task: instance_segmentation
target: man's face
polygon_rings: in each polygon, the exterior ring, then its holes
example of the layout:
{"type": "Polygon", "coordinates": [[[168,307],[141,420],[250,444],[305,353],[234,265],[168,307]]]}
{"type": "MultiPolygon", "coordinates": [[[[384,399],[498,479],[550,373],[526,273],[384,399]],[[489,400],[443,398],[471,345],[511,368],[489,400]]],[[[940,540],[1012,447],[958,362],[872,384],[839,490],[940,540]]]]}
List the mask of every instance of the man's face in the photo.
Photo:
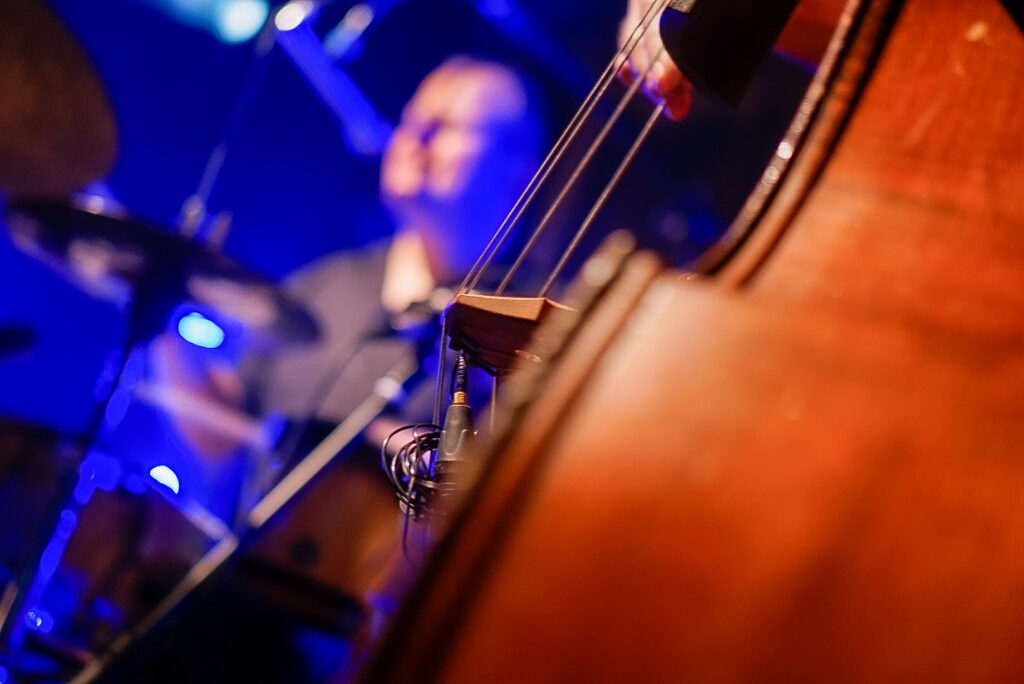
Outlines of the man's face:
{"type": "Polygon", "coordinates": [[[521,184],[520,162],[514,157],[522,156],[514,140],[526,110],[523,90],[515,77],[502,69],[485,65],[448,64],[430,73],[407,105],[381,164],[381,196],[400,224],[408,224],[421,231],[444,231],[446,239],[470,237],[469,233],[489,236],[498,225],[478,225],[509,209],[508,197],[521,188],[509,186],[521,184]]]}

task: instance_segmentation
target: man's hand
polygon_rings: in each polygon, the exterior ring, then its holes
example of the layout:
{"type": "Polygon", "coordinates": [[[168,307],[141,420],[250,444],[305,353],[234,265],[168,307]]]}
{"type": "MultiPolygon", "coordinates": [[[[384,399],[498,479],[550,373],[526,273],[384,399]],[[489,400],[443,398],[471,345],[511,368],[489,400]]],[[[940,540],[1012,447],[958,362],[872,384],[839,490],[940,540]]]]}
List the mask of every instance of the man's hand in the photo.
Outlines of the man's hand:
{"type": "MultiPolygon", "coordinates": [[[[642,88],[655,103],[665,102],[667,116],[674,120],[681,120],[688,112],[692,103],[692,87],[672,61],[664,48],[658,28],[658,20],[654,19],[630,56],[618,70],[619,78],[628,84],[647,72],[642,88]]],[[[618,40],[620,47],[628,42],[645,13],[656,0],[628,0],[626,13],[619,27],[618,40]]]]}

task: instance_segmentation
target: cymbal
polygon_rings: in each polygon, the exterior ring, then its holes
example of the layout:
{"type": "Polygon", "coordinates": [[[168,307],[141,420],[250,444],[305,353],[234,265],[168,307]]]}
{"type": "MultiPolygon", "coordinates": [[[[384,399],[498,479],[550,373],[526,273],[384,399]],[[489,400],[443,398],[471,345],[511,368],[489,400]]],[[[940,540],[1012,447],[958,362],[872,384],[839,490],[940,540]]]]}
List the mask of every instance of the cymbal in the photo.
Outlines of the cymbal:
{"type": "Polygon", "coordinates": [[[113,164],[117,147],[115,119],[105,93],[89,61],[55,13],[41,0],[3,0],[0,4],[0,135],[0,192],[12,195],[63,195],[104,176],[113,164]]]}
{"type": "Polygon", "coordinates": [[[320,331],[310,314],[266,279],[216,250],[167,230],[150,225],[112,208],[102,198],[78,198],[74,200],[20,199],[9,202],[5,209],[6,227],[15,246],[53,268],[87,293],[132,310],[135,324],[147,328],[137,334],[144,337],[157,333],[167,324],[171,311],[180,304],[192,304],[239,321],[262,345],[301,344],[317,340],[320,331]]]}

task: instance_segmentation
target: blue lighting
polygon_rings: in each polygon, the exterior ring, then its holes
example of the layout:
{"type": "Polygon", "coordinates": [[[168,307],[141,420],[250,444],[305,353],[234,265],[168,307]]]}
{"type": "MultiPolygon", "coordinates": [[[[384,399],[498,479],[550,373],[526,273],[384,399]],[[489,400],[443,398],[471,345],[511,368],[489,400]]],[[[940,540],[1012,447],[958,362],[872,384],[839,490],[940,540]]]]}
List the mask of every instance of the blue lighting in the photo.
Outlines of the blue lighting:
{"type": "Polygon", "coordinates": [[[214,322],[197,312],[192,312],[181,318],[178,323],[178,331],[181,337],[192,344],[207,349],[214,349],[219,347],[223,344],[225,337],[223,329],[214,322]]]}
{"type": "Polygon", "coordinates": [[[478,11],[485,16],[493,18],[501,19],[509,17],[515,9],[509,0],[477,0],[478,11]]]}
{"type": "Polygon", "coordinates": [[[36,608],[28,611],[25,615],[25,621],[26,625],[30,630],[40,632],[45,634],[50,632],[54,625],[54,619],[47,611],[36,608]]]}
{"type": "Polygon", "coordinates": [[[0,665],[0,684],[7,684],[9,677],[9,672],[4,666],[0,665]]]}
{"type": "Polygon", "coordinates": [[[57,523],[56,530],[58,534],[64,538],[70,538],[78,522],[77,516],[74,511],[66,509],[61,512],[59,521],[57,523]]]}
{"type": "Polygon", "coordinates": [[[131,397],[128,392],[122,389],[117,389],[110,397],[104,416],[104,420],[107,426],[113,428],[118,426],[124,418],[129,406],[131,397]]]}
{"type": "Polygon", "coordinates": [[[94,466],[94,477],[96,487],[104,491],[110,492],[116,490],[121,478],[121,465],[118,460],[105,454],[98,454],[94,466]]]}
{"type": "Polygon", "coordinates": [[[179,480],[175,472],[165,465],[159,465],[151,469],[149,474],[154,480],[170,489],[173,493],[178,494],[179,490],[179,480]]]}
{"type": "Polygon", "coordinates": [[[286,4],[276,12],[274,22],[276,29],[283,32],[291,31],[299,27],[310,15],[314,9],[313,4],[307,0],[293,0],[286,4]]]}
{"type": "Polygon", "coordinates": [[[102,619],[110,618],[115,615],[115,607],[111,602],[101,597],[93,601],[92,610],[93,614],[102,619]]]}
{"type": "Polygon", "coordinates": [[[60,563],[64,549],[68,539],[56,533],[50,540],[45,549],[40,559],[39,566],[39,575],[44,584],[51,578],[56,571],[60,563]]]}
{"type": "Polygon", "coordinates": [[[88,502],[96,488],[106,491],[112,491],[116,489],[121,479],[122,467],[118,460],[96,449],[91,449],[79,467],[79,480],[76,490],[75,498],[82,505],[88,502]]]}
{"type": "Polygon", "coordinates": [[[128,472],[123,479],[122,486],[128,491],[137,495],[142,495],[146,493],[148,485],[145,480],[140,474],[128,472]]]}
{"type": "Polygon", "coordinates": [[[214,26],[216,35],[225,43],[242,43],[254,37],[259,31],[265,22],[269,13],[269,4],[264,0],[222,0],[218,6],[214,26]]]}
{"type": "Polygon", "coordinates": [[[211,32],[223,42],[231,44],[243,43],[253,38],[260,30],[266,21],[270,9],[268,0],[147,0],[179,21],[211,32]]]}
{"type": "Polygon", "coordinates": [[[77,504],[84,506],[91,500],[96,488],[94,472],[83,462],[79,469],[80,475],[73,493],[73,498],[77,504]]]}

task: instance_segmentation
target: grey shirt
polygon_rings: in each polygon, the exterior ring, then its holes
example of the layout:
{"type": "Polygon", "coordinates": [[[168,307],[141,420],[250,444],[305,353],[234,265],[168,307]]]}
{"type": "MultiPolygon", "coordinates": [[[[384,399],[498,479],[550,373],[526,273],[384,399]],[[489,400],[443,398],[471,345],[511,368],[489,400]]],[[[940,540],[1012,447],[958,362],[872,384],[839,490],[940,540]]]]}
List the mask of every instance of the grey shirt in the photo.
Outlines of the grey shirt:
{"type": "MultiPolygon", "coordinates": [[[[389,317],[380,302],[387,248],[387,244],[378,243],[362,250],[329,255],[313,262],[287,278],[285,290],[306,308],[320,325],[321,337],[316,343],[284,352],[255,372],[253,380],[261,410],[279,413],[291,419],[300,419],[309,415],[327,422],[339,422],[372,392],[375,382],[400,362],[416,354],[415,343],[390,333],[389,317]]],[[[413,420],[429,419],[428,415],[414,415],[413,420]]],[[[423,407],[418,407],[412,414],[423,413],[423,407]]]]}

